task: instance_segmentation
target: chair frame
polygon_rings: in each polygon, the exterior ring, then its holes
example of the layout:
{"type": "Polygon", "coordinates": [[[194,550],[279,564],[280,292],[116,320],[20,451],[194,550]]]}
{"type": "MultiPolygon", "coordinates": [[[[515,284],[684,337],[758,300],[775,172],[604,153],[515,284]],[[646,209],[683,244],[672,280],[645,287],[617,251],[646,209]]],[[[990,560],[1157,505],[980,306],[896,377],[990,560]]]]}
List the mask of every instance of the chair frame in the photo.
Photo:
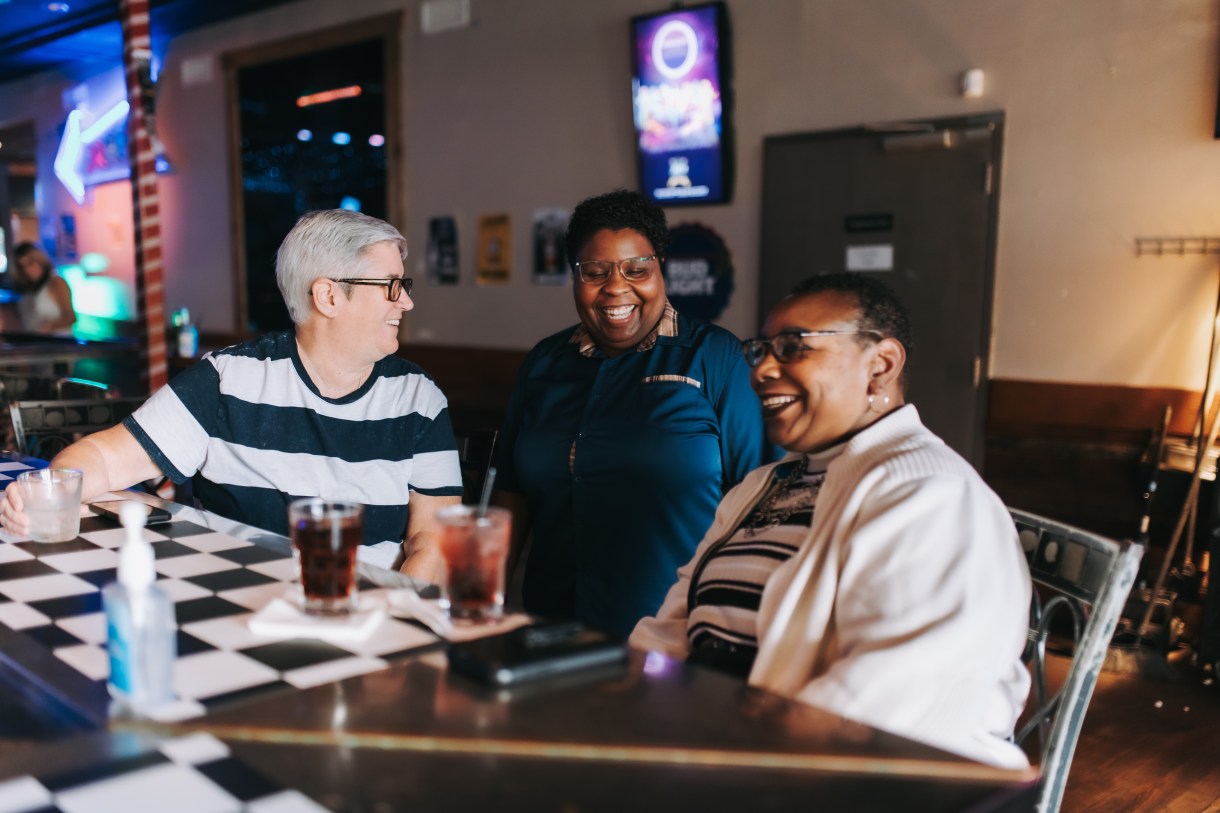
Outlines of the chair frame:
{"type": "Polygon", "coordinates": [[[111,427],[135,410],[144,399],[117,398],[99,399],[17,400],[7,402],[17,450],[22,454],[49,459],[41,445],[54,438],[61,444],[56,453],[72,442],[75,435],[85,435],[111,427]],[[81,421],[54,426],[27,426],[26,417],[44,409],[80,410],[81,421]],[[91,410],[105,409],[107,421],[94,421],[89,419],[91,410]],[[117,421],[108,420],[115,414],[120,415],[117,421]]]}
{"type": "Polygon", "coordinates": [[[1058,592],[1044,604],[1036,589],[1031,602],[1029,638],[1024,658],[1032,673],[1036,710],[1015,737],[1019,744],[1037,730],[1041,749],[1042,786],[1037,807],[1038,813],[1058,813],[1083,720],[1111,640],[1138,571],[1144,547],[1131,541],[1116,541],[1018,509],[1009,509],[1019,534],[1035,585],[1058,592]],[[1070,667],[1061,689],[1048,699],[1046,690],[1045,655],[1052,620],[1063,611],[1071,614],[1074,649],[1070,667]]]}
{"type": "Polygon", "coordinates": [[[53,375],[46,375],[0,367],[0,400],[7,402],[16,400],[31,401],[35,400],[84,398],[106,398],[112,395],[108,385],[86,379],[53,375]]]}
{"type": "Polygon", "coordinates": [[[470,430],[454,429],[455,439],[457,447],[465,501],[472,503],[478,502],[486,480],[498,438],[498,430],[470,430]]]}

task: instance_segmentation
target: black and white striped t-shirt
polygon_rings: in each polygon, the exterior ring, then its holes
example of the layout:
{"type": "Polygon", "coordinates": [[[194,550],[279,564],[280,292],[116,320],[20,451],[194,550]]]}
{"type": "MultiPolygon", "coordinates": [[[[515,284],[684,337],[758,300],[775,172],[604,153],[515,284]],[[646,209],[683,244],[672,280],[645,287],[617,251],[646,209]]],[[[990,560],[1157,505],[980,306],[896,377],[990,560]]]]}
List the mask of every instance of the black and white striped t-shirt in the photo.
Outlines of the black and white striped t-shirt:
{"type": "Polygon", "coordinates": [[[271,334],[206,356],[156,393],[124,423],[164,473],[179,484],[194,476],[194,494],[207,510],[271,531],[287,534],[287,502],[301,495],[363,503],[365,544],[401,540],[407,524],[409,492],[435,496],[462,495],[459,462],[444,395],[419,366],[393,356],[378,360],[364,385],[339,399],[323,398],[301,364],[293,331],[271,334]]]}
{"type": "Polygon", "coordinates": [[[785,562],[793,556],[809,533],[820,488],[825,479],[827,464],[841,451],[841,445],[814,456],[781,465],[784,472],[763,495],[735,531],[705,555],[692,578],[691,604],[687,625],[691,659],[746,677],[758,652],[757,616],[763,591],[769,578],[785,562]]]}

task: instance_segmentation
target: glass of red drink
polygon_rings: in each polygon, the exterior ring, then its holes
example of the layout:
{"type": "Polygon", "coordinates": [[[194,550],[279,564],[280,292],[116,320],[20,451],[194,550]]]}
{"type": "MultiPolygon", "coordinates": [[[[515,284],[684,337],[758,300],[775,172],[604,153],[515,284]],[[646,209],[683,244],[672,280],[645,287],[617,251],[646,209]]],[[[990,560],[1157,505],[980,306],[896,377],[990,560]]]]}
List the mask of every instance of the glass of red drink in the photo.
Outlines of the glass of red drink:
{"type": "Polygon", "coordinates": [[[304,498],[293,501],[289,506],[289,523],[294,552],[299,564],[302,609],[310,615],[342,615],[354,611],[357,591],[355,574],[358,549],[362,543],[362,505],[350,502],[330,501],[320,498],[304,498]]]}
{"type": "Polygon", "coordinates": [[[506,509],[493,507],[486,509],[486,515],[480,516],[477,506],[453,505],[441,509],[436,515],[441,529],[440,544],[447,571],[445,589],[451,619],[457,623],[485,623],[497,620],[503,616],[506,570],[510,539],[511,515],[506,509]]]}

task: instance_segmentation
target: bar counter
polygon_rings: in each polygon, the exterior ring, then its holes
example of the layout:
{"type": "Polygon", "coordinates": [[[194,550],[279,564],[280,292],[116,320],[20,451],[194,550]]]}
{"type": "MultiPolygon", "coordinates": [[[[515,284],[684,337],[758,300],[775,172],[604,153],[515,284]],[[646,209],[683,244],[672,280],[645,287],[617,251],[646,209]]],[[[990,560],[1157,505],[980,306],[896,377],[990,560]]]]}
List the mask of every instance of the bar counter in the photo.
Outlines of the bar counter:
{"type": "Polygon", "coordinates": [[[138,345],[132,340],[93,340],[79,339],[72,336],[13,332],[0,333],[0,358],[5,366],[13,366],[37,364],[70,365],[81,359],[115,359],[129,357],[138,358],[138,345]]]}
{"type": "MultiPolygon", "coordinates": [[[[218,783],[251,810],[262,809],[256,799],[295,800],[283,810],[469,810],[480,804],[502,810],[562,810],[787,809],[812,805],[823,810],[1032,810],[1037,772],[993,769],[744,685],[742,681],[654,654],[632,653],[629,662],[495,691],[447,671],[443,642],[412,623],[390,619],[414,645],[389,652],[333,655],[338,680],[292,678],[292,664],[281,664],[281,679],[200,700],[194,712],[166,721],[105,720],[104,675],[71,680],[53,636],[0,625],[0,659],[9,688],[36,698],[44,714],[73,713],[80,733],[7,755],[0,765],[0,779],[21,778],[0,786],[0,810],[4,810],[5,790],[33,785],[70,801],[85,793],[95,808],[145,775],[218,783]],[[198,770],[181,763],[182,742],[208,753],[198,770]]],[[[287,554],[289,540],[192,508],[168,504],[176,519],[209,533],[195,538],[233,559],[261,559],[242,548],[222,550],[221,534],[267,551],[268,568],[287,554]]],[[[365,585],[392,589],[409,583],[406,576],[361,565],[365,585]]],[[[250,598],[285,587],[268,583],[215,595],[250,598]]],[[[181,621],[180,628],[205,636],[228,621],[181,621]]],[[[82,531],[86,541],[108,544],[110,532],[82,531]]],[[[10,540],[0,547],[12,554],[30,544],[10,540]]],[[[220,587],[220,581],[207,574],[185,578],[220,587]]],[[[181,534],[159,544],[190,543],[181,534]]],[[[84,625],[55,622],[79,633],[84,625]]],[[[228,626],[245,627],[239,613],[228,626]]]]}

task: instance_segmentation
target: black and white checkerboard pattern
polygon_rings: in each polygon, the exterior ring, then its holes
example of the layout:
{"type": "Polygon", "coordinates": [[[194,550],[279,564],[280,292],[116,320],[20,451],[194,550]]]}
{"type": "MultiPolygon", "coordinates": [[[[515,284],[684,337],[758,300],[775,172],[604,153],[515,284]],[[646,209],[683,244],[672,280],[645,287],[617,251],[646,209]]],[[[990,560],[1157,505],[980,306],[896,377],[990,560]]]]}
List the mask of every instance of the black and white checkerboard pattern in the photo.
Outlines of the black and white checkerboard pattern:
{"type": "Polygon", "coordinates": [[[168,809],[183,813],[323,813],[326,809],[298,791],[287,789],[231,755],[226,745],[208,734],[197,734],[164,742],[158,750],[130,757],[110,760],[82,770],[36,776],[27,775],[0,783],[0,813],[31,811],[38,813],[116,811],[127,813],[159,813],[168,809]]]}
{"type": "MultiPolygon", "coordinates": [[[[365,641],[338,644],[306,639],[284,640],[257,636],[247,628],[250,615],[292,590],[293,564],[290,556],[188,521],[175,521],[142,530],[154,550],[159,585],[174,600],[179,633],[174,685],[181,702],[171,715],[181,718],[202,714],[206,708],[255,691],[289,687],[305,688],[385,668],[389,660],[439,640],[418,626],[388,617],[365,641]]],[[[100,588],[116,579],[118,552],[126,531],[107,520],[91,516],[82,518],[79,538],[58,544],[23,541],[0,533],[0,624],[35,640],[88,679],[104,685],[109,673],[106,624],[101,602],[100,588]]],[[[384,601],[383,590],[365,590],[361,598],[384,601]]]]}

